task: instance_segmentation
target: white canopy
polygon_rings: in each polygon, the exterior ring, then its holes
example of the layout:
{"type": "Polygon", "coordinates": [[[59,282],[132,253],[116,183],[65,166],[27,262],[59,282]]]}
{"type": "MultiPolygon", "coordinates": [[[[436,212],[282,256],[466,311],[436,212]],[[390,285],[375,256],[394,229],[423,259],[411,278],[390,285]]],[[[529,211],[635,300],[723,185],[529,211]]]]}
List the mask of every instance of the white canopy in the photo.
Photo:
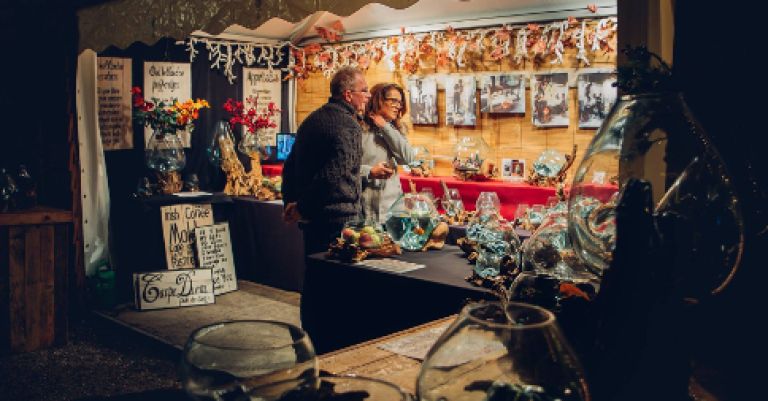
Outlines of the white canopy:
{"type": "Polygon", "coordinates": [[[596,1],[597,9],[595,15],[587,9],[587,2],[583,0],[379,0],[375,2],[368,0],[117,0],[83,9],[78,13],[80,33],[80,49],[103,50],[111,45],[124,48],[137,41],[152,45],[162,37],[183,39],[191,35],[206,36],[265,43],[287,41],[298,44],[318,37],[314,27],[328,27],[340,19],[345,31],[344,40],[350,40],[399,34],[401,26],[411,32],[442,29],[449,25],[458,28],[497,25],[504,23],[525,22],[564,18],[568,16],[580,17],[616,14],[616,0],[596,1]]]}

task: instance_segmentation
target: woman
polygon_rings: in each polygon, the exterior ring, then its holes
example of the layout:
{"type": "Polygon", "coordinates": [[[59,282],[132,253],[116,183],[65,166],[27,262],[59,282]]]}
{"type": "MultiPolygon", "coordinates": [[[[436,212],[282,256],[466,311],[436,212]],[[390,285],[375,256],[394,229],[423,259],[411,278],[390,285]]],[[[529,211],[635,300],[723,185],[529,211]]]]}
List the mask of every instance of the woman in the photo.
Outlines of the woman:
{"type": "Polygon", "coordinates": [[[386,219],[386,214],[391,205],[396,201],[402,192],[396,166],[392,166],[390,160],[394,159],[398,165],[412,163],[414,156],[414,152],[404,135],[406,129],[401,119],[406,111],[404,91],[401,87],[393,83],[381,83],[374,86],[371,90],[371,97],[368,104],[365,128],[362,139],[363,155],[361,161],[361,171],[363,192],[361,197],[363,218],[366,222],[377,222],[383,224],[386,219]]]}

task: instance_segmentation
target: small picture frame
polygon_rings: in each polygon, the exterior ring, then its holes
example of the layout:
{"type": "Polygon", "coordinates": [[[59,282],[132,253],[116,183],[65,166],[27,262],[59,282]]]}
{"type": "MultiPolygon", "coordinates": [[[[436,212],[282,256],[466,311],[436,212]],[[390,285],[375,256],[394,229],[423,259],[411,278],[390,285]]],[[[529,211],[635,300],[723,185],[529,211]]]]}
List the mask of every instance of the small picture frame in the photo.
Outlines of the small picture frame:
{"type": "Polygon", "coordinates": [[[518,182],[524,180],[525,170],[525,159],[506,159],[502,159],[501,171],[501,175],[502,179],[509,181],[514,181],[518,182]]]}
{"type": "Polygon", "coordinates": [[[593,174],[592,180],[592,184],[604,185],[605,183],[606,175],[607,175],[605,171],[595,171],[593,174]]]}

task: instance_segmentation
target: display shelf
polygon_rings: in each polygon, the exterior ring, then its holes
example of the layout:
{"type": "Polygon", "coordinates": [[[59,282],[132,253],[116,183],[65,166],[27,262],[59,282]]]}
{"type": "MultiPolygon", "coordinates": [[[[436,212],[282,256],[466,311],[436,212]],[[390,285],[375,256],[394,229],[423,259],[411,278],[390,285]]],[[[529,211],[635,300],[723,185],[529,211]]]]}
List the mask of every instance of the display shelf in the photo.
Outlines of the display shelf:
{"type": "Polygon", "coordinates": [[[73,222],[73,215],[71,210],[42,206],[38,206],[29,209],[10,211],[11,212],[0,213],[0,226],[31,225],[48,224],[65,223],[69,223],[73,222]]]}

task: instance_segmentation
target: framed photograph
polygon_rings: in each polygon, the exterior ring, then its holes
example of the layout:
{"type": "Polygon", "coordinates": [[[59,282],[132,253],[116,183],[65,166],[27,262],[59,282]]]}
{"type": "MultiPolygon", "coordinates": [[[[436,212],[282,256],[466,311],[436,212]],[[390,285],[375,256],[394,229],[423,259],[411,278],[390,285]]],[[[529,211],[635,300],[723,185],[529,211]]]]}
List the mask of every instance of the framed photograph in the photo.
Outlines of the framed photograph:
{"type": "Polygon", "coordinates": [[[553,73],[551,74],[538,74],[532,75],[531,82],[532,120],[534,126],[541,127],[569,126],[568,103],[568,73],[553,73]]]}
{"type": "Polygon", "coordinates": [[[437,87],[435,79],[431,78],[414,78],[408,80],[409,105],[411,121],[414,124],[418,124],[433,125],[438,123],[437,106],[437,87]]]}
{"type": "Polygon", "coordinates": [[[616,100],[617,96],[617,88],[613,86],[616,81],[616,74],[608,72],[597,72],[580,74],[578,78],[577,84],[579,115],[579,128],[599,128],[616,100]]]}
{"type": "Polygon", "coordinates": [[[481,82],[481,112],[498,113],[525,113],[525,81],[523,75],[509,74],[500,74],[483,76],[481,82]]]}
{"type": "Polygon", "coordinates": [[[525,171],[525,159],[502,159],[501,178],[508,181],[521,181],[524,179],[525,171]]]}
{"type": "Polygon", "coordinates": [[[512,159],[511,164],[512,177],[519,177],[523,178],[525,175],[525,167],[526,163],[525,159],[512,159]]]}
{"type": "Polygon", "coordinates": [[[445,79],[446,95],[446,124],[458,126],[472,126],[476,124],[476,85],[474,76],[450,75],[445,79]]]}

